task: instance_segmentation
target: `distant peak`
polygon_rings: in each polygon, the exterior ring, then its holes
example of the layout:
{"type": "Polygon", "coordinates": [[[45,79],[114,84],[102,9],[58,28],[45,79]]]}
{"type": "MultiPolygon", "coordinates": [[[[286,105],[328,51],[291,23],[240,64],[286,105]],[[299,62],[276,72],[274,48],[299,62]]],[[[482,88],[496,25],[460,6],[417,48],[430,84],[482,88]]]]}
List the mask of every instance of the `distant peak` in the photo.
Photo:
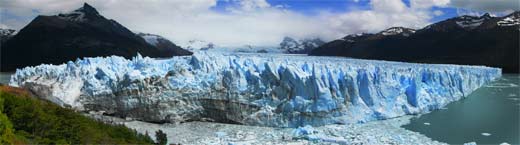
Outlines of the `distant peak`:
{"type": "Polygon", "coordinates": [[[84,9],[85,8],[94,8],[86,2],[83,4],[84,9]]]}
{"type": "Polygon", "coordinates": [[[87,3],[84,3],[83,7],[80,8],[74,11],[79,12],[83,12],[88,15],[88,14],[92,14],[97,15],[99,14],[96,9],[87,3]]]}
{"type": "Polygon", "coordinates": [[[514,11],[514,12],[506,16],[520,16],[520,11],[514,11]]]}
{"type": "Polygon", "coordinates": [[[380,32],[382,35],[393,35],[402,34],[402,33],[406,36],[408,36],[410,34],[415,33],[415,30],[410,28],[400,27],[393,27],[389,28],[380,32]]]}
{"type": "Polygon", "coordinates": [[[482,15],[481,18],[491,18],[492,16],[488,13],[486,13],[482,15]]]}
{"type": "Polygon", "coordinates": [[[67,13],[62,13],[58,15],[61,18],[71,21],[80,22],[84,22],[88,19],[94,19],[98,17],[101,17],[95,8],[88,4],[89,3],[83,3],[85,4],[81,7],[71,12],[67,13]]]}

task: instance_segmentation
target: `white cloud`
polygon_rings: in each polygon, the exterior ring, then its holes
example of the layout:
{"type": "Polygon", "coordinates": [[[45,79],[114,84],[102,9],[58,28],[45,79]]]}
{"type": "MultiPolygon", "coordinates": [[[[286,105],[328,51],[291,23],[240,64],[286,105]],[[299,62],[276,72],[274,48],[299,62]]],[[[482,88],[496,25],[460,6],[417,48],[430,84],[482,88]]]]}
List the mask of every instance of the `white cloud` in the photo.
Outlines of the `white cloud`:
{"type": "Polygon", "coordinates": [[[447,0],[411,0],[411,7],[407,7],[401,0],[372,0],[370,3],[372,10],[357,10],[341,13],[332,13],[325,11],[320,14],[310,16],[299,13],[277,6],[272,6],[264,0],[226,0],[239,5],[227,7],[228,12],[215,11],[210,8],[217,6],[217,0],[149,0],[145,1],[141,0],[69,0],[65,1],[59,0],[0,0],[2,11],[18,17],[24,17],[28,19],[17,19],[10,17],[1,20],[0,24],[15,28],[20,28],[31,20],[37,14],[53,14],[70,11],[81,6],[83,2],[87,2],[97,8],[100,13],[108,18],[114,19],[134,31],[153,33],[164,36],[179,44],[194,39],[202,40],[221,45],[236,46],[249,44],[254,45],[277,45],[285,35],[299,38],[308,37],[321,37],[327,40],[338,38],[352,33],[369,32],[376,32],[392,26],[401,26],[419,28],[428,24],[432,14],[428,8],[432,6],[440,6],[445,5],[447,0]]]}
{"type": "Polygon", "coordinates": [[[405,11],[407,7],[406,6],[401,0],[372,0],[371,3],[372,6],[374,11],[376,12],[391,13],[397,13],[405,11]]]}
{"type": "Polygon", "coordinates": [[[508,12],[520,10],[520,1],[518,0],[452,0],[449,4],[450,6],[467,9],[468,10],[478,11],[495,12],[503,12],[508,11],[508,12]]]}
{"type": "MultiPolygon", "coordinates": [[[[326,19],[330,29],[332,29],[332,32],[338,32],[343,34],[348,33],[377,32],[390,27],[396,26],[400,26],[412,28],[420,28],[428,24],[431,17],[429,11],[425,9],[419,9],[407,7],[402,0],[372,0],[371,3],[372,9],[370,10],[355,11],[337,15],[325,15],[324,19],[326,19]]],[[[335,35],[341,35],[340,33],[335,35]]]]}
{"type": "Polygon", "coordinates": [[[432,13],[436,16],[440,16],[444,14],[445,13],[439,10],[436,10],[432,13]]]}
{"type": "Polygon", "coordinates": [[[414,0],[410,1],[411,8],[430,8],[434,6],[441,7],[447,6],[450,2],[450,0],[414,0]]]}

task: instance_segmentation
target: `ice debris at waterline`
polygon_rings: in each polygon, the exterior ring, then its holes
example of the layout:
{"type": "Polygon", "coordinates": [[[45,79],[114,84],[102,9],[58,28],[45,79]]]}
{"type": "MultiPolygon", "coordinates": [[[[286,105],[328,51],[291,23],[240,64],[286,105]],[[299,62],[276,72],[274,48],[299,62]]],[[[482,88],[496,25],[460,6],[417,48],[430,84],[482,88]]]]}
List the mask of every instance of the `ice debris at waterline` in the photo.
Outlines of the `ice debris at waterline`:
{"type": "Polygon", "coordinates": [[[391,118],[409,114],[418,114],[441,108],[453,101],[459,100],[484,84],[501,76],[501,69],[479,66],[437,65],[351,59],[335,57],[322,57],[274,54],[246,54],[200,53],[193,56],[175,57],[168,59],[155,59],[138,56],[130,60],[115,56],[103,58],[88,58],[60,65],[42,65],[18,70],[11,80],[10,85],[26,88],[38,95],[60,105],[86,111],[103,111],[108,114],[152,122],[161,122],[203,120],[261,126],[294,127],[309,125],[317,126],[329,124],[344,124],[391,118]]]}
{"type": "Polygon", "coordinates": [[[88,114],[88,116],[101,120],[119,124],[123,124],[128,127],[134,129],[143,134],[148,133],[152,138],[157,130],[161,130],[167,134],[168,144],[197,145],[330,145],[346,143],[350,145],[359,145],[363,144],[374,145],[407,145],[420,143],[422,145],[442,145],[446,144],[431,139],[419,133],[407,130],[399,126],[411,123],[409,120],[415,116],[405,116],[379,121],[375,121],[359,124],[336,125],[336,124],[312,127],[308,126],[302,128],[311,128],[312,132],[302,133],[301,127],[297,128],[289,128],[267,127],[254,126],[230,124],[210,122],[203,122],[195,121],[183,123],[168,123],[160,124],[137,121],[130,121],[115,117],[96,114],[88,114]]]}

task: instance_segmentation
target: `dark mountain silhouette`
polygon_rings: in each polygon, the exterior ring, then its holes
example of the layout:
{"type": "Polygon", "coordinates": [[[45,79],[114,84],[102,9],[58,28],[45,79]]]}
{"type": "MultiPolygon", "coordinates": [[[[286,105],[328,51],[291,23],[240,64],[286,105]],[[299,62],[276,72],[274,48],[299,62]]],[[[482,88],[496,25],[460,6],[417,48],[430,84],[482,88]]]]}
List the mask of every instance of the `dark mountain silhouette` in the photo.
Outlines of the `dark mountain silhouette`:
{"type": "Polygon", "coordinates": [[[148,43],[153,46],[154,46],[160,51],[162,56],[164,57],[168,57],[178,55],[192,55],[193,53],[178,46],[169,40],[161,36],[153,34],[145,33],[138,33],[137,35],[143,38],[148,43]]]}
{"type": "Polygon", "coordinates": [[[503,72],[510,72],[519,73],[520,12],[518,11],[503,17],[493,17],[488,14],[479,17],[475,16],[463,16],[451,18],[428,26],[419,30],[415,30],[399,27],[391,28],[376,34],[368,34],[350,35],[343,38],[329,42],[312,51],[308,55],[331,56],[343,56],[356,58],[398,61],[426,63],[441,63],[456,64],[483,65],[503,68],[503,72]]]}
{"type": "Polygon", "coordinates": [[[85,3],[83,7],[69,13],[50,16],[38,16],[22,29],[15,35],[1,45],[1,71],[11,71],[21,67],[38,65],[44,63],[59,64],[79,58],[116,55],[128,58],[135,56],[139,53],[144,56],[155,57],[169,57],[179,55],[191,55],[191,52],[186,51],[175,45],[170,46],[174,51],[167,50],[170,53],[164,53],[163,48],[159,49],[156,47],[147,43],[144,39],[132,32],[114,20],[107,19],[98,13],[95,8],[85,3]]]}

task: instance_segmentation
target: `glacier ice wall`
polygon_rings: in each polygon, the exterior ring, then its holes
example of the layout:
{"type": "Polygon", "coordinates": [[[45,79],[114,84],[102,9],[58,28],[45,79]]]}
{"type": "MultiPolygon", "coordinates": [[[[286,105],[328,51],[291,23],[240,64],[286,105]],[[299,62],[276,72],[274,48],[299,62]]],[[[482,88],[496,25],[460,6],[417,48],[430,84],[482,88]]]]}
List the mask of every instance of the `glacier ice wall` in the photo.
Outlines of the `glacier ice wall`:
{"type": "Polygon", "coordinates": [[[396,117],[408,114],[420,114],[441,108],[449,103],[463,98],[479,87],[501,76],[501,69],[479,66],[443,65],[420,64],[352,59],[335,57],[323,57],[274,54],[246,54],[200,53],[193,56],[176,57],[168,59],[154,59],[138,56],[131,60],[115,56],[104,58],[87,58],[60,65],[43,65],[21,69],[11,78],[10,85],[27,88],[39,96],[58,104],[85,111],[103,111],[108,114],[152,122],[161,122],[203,120],[264,126],[293,127],[309,125],[341,124],[362,122],[396,117]]]}

